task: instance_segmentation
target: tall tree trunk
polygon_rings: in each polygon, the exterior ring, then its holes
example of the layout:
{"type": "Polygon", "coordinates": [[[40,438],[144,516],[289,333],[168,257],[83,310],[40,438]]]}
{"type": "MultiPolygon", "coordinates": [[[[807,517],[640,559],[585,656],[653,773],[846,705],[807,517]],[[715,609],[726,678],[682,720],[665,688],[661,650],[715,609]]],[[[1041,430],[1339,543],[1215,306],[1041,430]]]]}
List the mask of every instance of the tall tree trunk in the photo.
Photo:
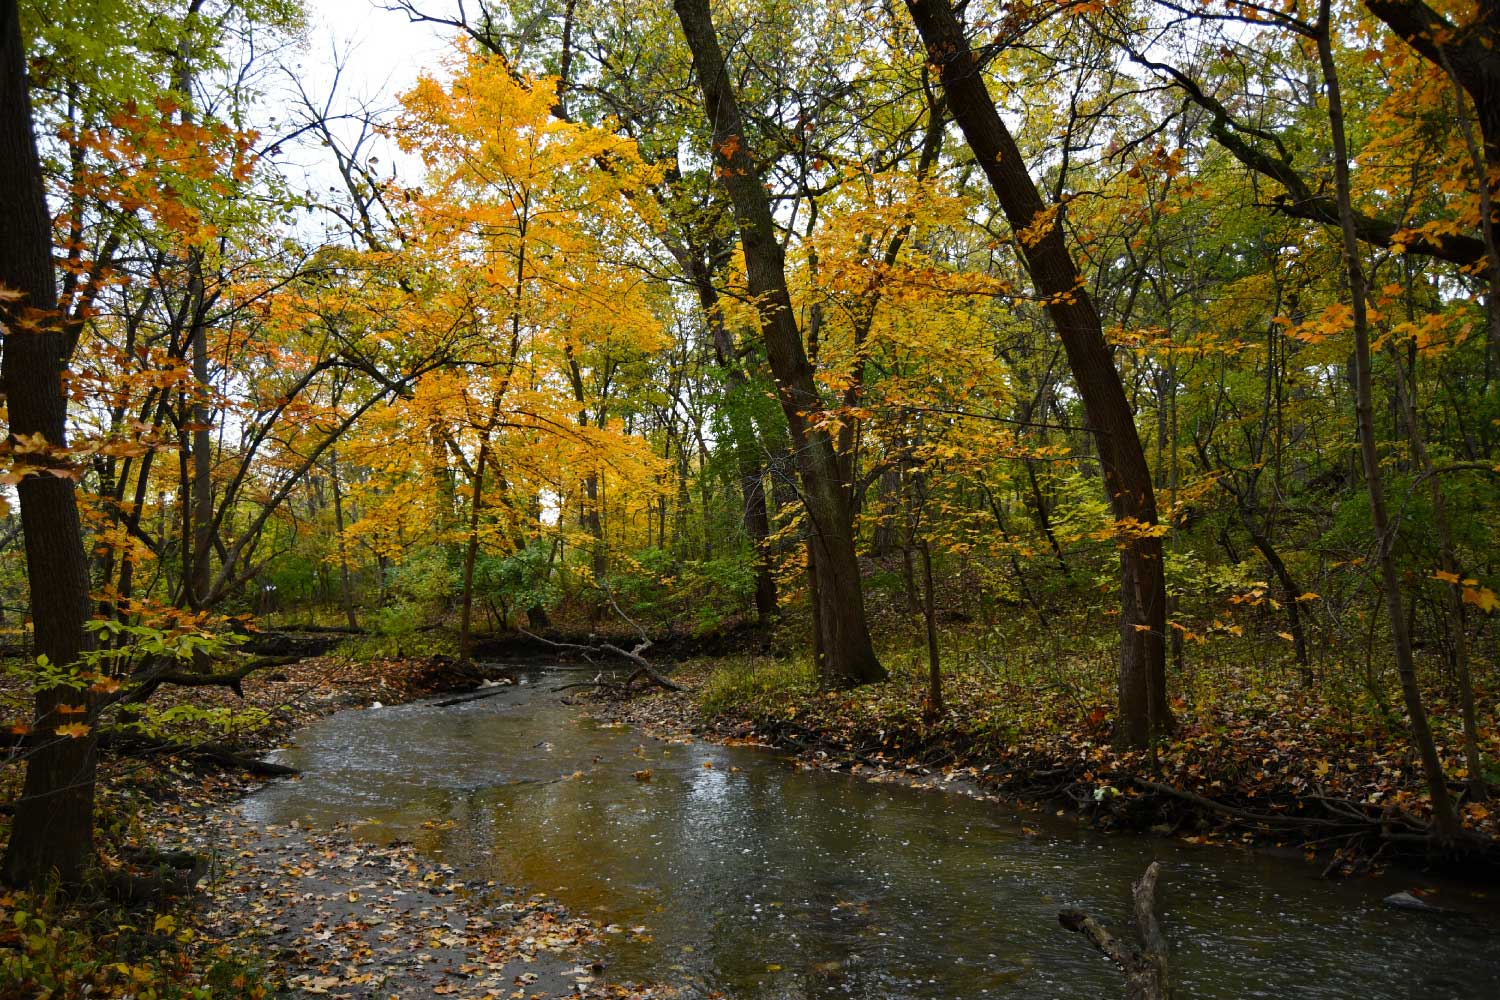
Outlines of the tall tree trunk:
{"type": "Polygon", "coordinates": [[[924,578],[924,616],[929,668],[928,675],[928,690],[924,714],[930,720],[941,718],[944,708],[942,691],[938,636],[936,624],[935,597],[930,544],[924,536],[919,543],[924,578]]]}
{"type": "MultiPolygon", "coordinates": [[[[191,526],[190,536],[183,539],[184,550],[191,552],[190,571],[184,587],[185,604],[196,609],[209,599],[213,583],[212,558],[214,517],[212,479],[212,394],[207,336],[207,300],[203,270],[203,251],[195,248],[189,251],[186,262],[186,313],[193,388],[191,394],[191,514],[184,523],[191,526]]],[[[177,49],[173,83],[180,95],[180,118],[185,125],[194,122],[191,93],[194,76],[193,52],[186,29],[177,49]]],[[[202,0],[191,0],[186,11],[186,20],[190,23],[202,7],[202,0]]]]}
{"type": "Polygon", "coordinates": [[[811,565],[815,566],[817,617],[823,650],[818,664],[820,683],[830,687],[845,687],[880,680],[886,675],[874,652],[867,625],[849,495],[838,474],[839,464],[830,434],[808,420],[822,405],[786,283],[784,250],[777,237],[770,204],[759,167],[747,145],[743,121],[714,28],[707,0],[675,0],[675,7],[693,58],[711,134],[714,171],[733,203],[752,296],[756,299],[767,353],[796,454],[810,526],[811,565]]]}
{"type": "Polygon", "coordinates": [[[192,477],[191,481],[192,537],[183,541],[192,551],[191,576],[186,588],[187,602],[190,607],[198,607],[208,599],[213,579],[211,559],[214,517],[212,483],[211,404],[204,288],[200,253],[193,250],[189,261],[190,333],[193,375],[191,445],[192,477]]]}
{"type": "Polygon", "coordinates": [[[343,495],[340,486],[337,453],[331,449],[329,467],[337,536],[337,546],[341,577],[341,600],[349,629],[359,629],[354,605],[352,584],[345,533],[345,521],[343,507],[343,495]]]}
{"type": "MultiPolygon", "coordinates": [[[[923,608],[928,657],[928,690],[924,714],[925,719],[936,722],[943,714],[943,702],[938,637],[936,624],[935,593],[930,544],[930,524],[925,522],[918,546],[921,558],[923,574],[923,608]]],[[[918,517],[924,516],[928,503],[926,472],[919,468],[913,472],[911,478],[918,507],[918,517]]]]}
{"type": "Polygon", "coordinates": [[[1427,717],[1416,674],[1407,620],[1404,613],[1394,549],[1395,540],[1386,504],[1372,410],[1371,365],[1366,280],[1360,260],[1350,189],[1347,141],[1345,132],[1340,85],[1332,51],[1330,0],[1320,0],[1317,44],[1327,97],[1329,122],[1334,150],[1335,189],[1343,240],[1343,257],[1351,298],[1354,345],[1354,382],[1359,448],[1369,496],[1383,590],[1392,632],[1394,651],[1414,749],[1421,758],[1432,802],[1434,824],[1440,836],[1451,837],[1458,833],[1459,826],[1427,717]]]}
{"type": "Polygon", "coordinates": [[[1479,737],[1467,634],[1467,623],[1460,582],[1463,575],[1458,559],[1441,479],[1427,451],[1414,399],[1414,379],[1408,381],[1393,342],[1387,340],[1387,347],[1396,377],[1397,399],[1401,405],[1413,455],[1427,481],[1434,523],[1438,536],[1440,567],[1450,578],[1443,584],[1452,635],[1451,662],[1458,688],[1467,775],[1466,783],[1471,802],[1488,800],[1488,789],[1479,737]]]}
{"type": "Polygon", "coordinates": [[[1165,682],[1166,601],[1162,552],[1151,473],[1124,388],[1103,335],[1102,321],[1066,246],[1055,206],[1048,208],[1031,179],[1013,137],[999,115],[978,68],[978,62],[947,0],[906,0],[931,62],[938,67],[950,110],[991,185],[1063,345],[1097,447],[1109,501],[1122,533],[1118,740],[1125,746],[1140,747],[1171,725],[1165,682]]]}
{"type": "MultiPolygon", "coordinates": [[[[468,536],[463,565],[459,649],[459,656],[464,659],[470,659],[472,650],[471,625],[473,598],[473,581],[479,546],[479,528],[483,497],[483,484],[485,467],[488,463],[490,430],[486,429],[482,437],[474,469],[472,502],[470,511],[468,536]]],[[[498,419],[498,394],[489,421],[491,428],[498,419]]]]}
{"type": "MultiPolygon", "coordinates": [[[[0,377],[7,397],[10,439],[41,435],[52,449],[64,449],[67,401],[61,381],[67,362],[51,256],[51,230],[34,136],[17,1],[0,0],[0,214],[9,230],[0,242],[0,285],[19,299],[0,298],[0,318],[5,328],[0,377]]],[[[96,769],[95,698],[66,688],[40,691],[36,696],[33,737],[22,794],[16,805],[3,865],[4,881],[18,885],[35,884],[55,875],[65,884],[79,884],[93,860],[94,785],[96,769]],[[91,728],[79,738],[56,735],[58,724],[79,722],[91,728]],[[81,703],[87,708],[82,716],[60,713],[61,706],[81,703]]],[[[36,654],[63,668],[73,664],[92,644],[83,626],[89,615],[89,584],[73,478],[42,472],[26,476],[18,483],[36,654]]],[[[45,454],[34,460],[71,473],[62,454],[45,454]]]]}

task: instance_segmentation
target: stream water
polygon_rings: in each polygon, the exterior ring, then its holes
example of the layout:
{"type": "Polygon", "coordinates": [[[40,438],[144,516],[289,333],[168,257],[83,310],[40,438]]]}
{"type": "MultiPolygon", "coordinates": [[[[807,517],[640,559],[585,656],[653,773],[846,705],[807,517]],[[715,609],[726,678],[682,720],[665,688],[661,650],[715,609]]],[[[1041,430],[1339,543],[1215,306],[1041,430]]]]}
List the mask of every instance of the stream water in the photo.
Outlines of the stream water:
{"type": "MultiPolygon", "coordinates": [[[[1411,880],[1326,881],[1300,861],[1145,837],[1101,835],[1024,816],[967,797],[800,768],[764,750],[656,742],[629,728],[594,724],[548,689],[576,676],[538,672],[496,697],[445,708],[426,703],[336,714],[304,729],[283,759],[305,771],[302,778],[267,785],[243,806],[251,819],[262,823],[357,824],[358,835],[377,840],[407,839],[474,881],[492,880],[545,892],[611,928],[607,970],[611,979],[686,983],[692,996],[720,991],[737,1000],[828,997],[889,998],[1104,998],[1122,995],[1123,979],[1081,939],[1057,926],[1058,909],[1078,905],[1118,928],[1128,927],[1128,888],[1153,857],[1164,863],[1163,912],[1181,996],[1193,998],[1500,998],[1500,920],[1493,909],[1462,917],[1393,912],[1380,899],[1411,880]]],[[[1452,887],[1438,896],[1471,907],[1485,903],[1452,887]]]]}

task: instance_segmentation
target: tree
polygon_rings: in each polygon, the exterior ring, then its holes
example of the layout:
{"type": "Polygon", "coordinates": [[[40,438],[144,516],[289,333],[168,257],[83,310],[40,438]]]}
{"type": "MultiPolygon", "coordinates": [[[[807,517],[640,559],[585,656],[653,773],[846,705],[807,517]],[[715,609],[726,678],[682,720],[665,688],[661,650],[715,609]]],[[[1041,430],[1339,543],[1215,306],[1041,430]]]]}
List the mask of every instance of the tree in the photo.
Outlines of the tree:
{"type": "Polygon", "coordinates": [[[1334,155],[1335,195],[1338,207],[1344,264],[1351,298],[1356,419],[1360,452],[1376,537],[1377,556],[1393,637],[1394,653],[1414,744],[1426,773],[1435,827],[1440,835],[1451,840],[1459,828],[1419,688],[1394,552],[1394,535],[1390,521],[1372,411],[1371,360],[1367,288],[1350,191],[1349,158],[1340,82],[1333,54],[1331,0],[1320,0],[1315,36],[1326,95],[1334,155]]]}
{"type": "Polygon", "coordinates": [[[1101,317],[1066,247],[1059,216],[1062,205],[1046,205],[1030,177],[1012,135],[998,113],[981,74],[981,65],[946,0],[908,0],[907,5],[932,63],[938,67],[949,106],[1002,207],[1065,350],[1096,443],[1105,487],[1120,533],[1121,595],[1118,738],[1126,745],[1139,747],[1171,727],[1165,680],[1166,595],[1161,539],[1152,476],[1125,391],[1105,339],[1101,317]]]}
{"type": "Polygon", "coordinates": [[[830,687],[845,687],[881,680],[886,675],[874,652],[867,625],[849,494],[838,473],[839,466],[832,436],[818,419],[822,406],[786,282],[785,258],[754,152],[748,147],[744,124],[706,0],[676,0],[675,7],[691,52],[711,134],[711,153],[717,177],[734,205],[751,295],[755,297],[764,343],[794,447],[810,526],[809,558],[812,569],[819,678],[830,687]]]}
{"type": "MultiPolygon", "coordinates": [[[[0,320],[4,325],[3,379],[9,418],[7,442],[21,505],[36,656],[59,669],[70,669],[92,643],[84,628],[89,612],[89,588],[72,467],[68,459],[66,433],[67,399],[62,386],[68,364],[67,333],[61,326],[51,256],[51,220],[46,208],[33,126],[17,0],[0,0],[0,215],[9,220],[10,230],[0,247],[0,320]]],[[[36,743],[28,756],[24,789],[17,806],[3,863],[3,879],[20,886],[56,877],[66,884],[77,884],[93,864],[93,821],[96,760],[95,699],[66,687],[49,687],[37,692],[32,732],[36,743]]]]}

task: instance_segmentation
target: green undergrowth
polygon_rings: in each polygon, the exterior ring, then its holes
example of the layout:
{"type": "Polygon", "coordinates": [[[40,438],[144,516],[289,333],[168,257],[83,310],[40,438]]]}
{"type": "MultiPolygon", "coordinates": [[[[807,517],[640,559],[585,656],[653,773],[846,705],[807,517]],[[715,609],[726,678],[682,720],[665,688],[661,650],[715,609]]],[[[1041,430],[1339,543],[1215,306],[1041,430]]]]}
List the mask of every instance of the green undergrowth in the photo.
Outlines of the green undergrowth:
{"type": "MultiPolygon", "coordinates": [[[[27,890],[0,891],[0,997],[57,1000],[98,996],[131,997],[140,1000],[261,1000],[269,995],[274,978],[262,960],[205,937],[198,927],[197,907],[191,891],[159,892],[142,901],[124,902],[116,890],[127,872],[141,878],[151,869],[122,860],[156,839],[140,822],[147,809],[175,813],[181,807],[172,800],[174,790],[194,778],[169,766],[136,768],[127,780],[107,781],[101,788],[96,830],[97,869],[85,884],[64,891],[51,884],[27,890]]],[[[8,837],[8,829],[0,825],[0,848],[8,837]]]]}
{"type": "Polygon", "coordinates": [[[220,945],[200,947],[190,913],[182,906],[165,904],[144,908],[129,908],[116,903],[91,889],[84,895],[63,896],[55,892],[12,892],[0,896],[0,996],[58,1000],[96,996],[132,997],[141,1000],[208,1000],[215,997],[260,1000],[268,995],[269,978],[263,965],[220,945]]]}

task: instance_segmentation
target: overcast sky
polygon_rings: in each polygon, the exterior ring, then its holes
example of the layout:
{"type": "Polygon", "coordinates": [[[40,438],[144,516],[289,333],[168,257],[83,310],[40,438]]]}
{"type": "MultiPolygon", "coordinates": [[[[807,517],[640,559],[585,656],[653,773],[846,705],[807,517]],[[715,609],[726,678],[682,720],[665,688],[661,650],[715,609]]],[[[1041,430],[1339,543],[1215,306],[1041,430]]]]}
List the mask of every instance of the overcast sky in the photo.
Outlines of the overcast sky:
{"type": "MultiPolygon", "coordinates": [[[[390,119],[400,94],[411,88],[422,71],[441,76],[444,60],[452,50],[454,31],[436,25],[411,22],[403,12],[386,10],[384,0],[305,0],[308,18],[305,47],[286,60],[295,78],[270,87],[261,113],[278,119],[269,130],[273,133],[303,115],[295,109],[299,85],[320,107],[337,84],[331,108],[331,128],[348,142],[360,131],[358,123],[338,120],[339,115],[367,110],[378,118],[390,119]]],[[[292,186],[315,195],[343,188],[332,157],[315,143],[296,142],[282,148],[276,162],[292,186]]],[[[378,155],[382,172],[394,169],[406,183],[421,183],[421,161],[394,148],[394,144],[378,137],[363,152],[378,155]]],[[[457,0],[422,0],[433,13],[446,15],[457,10],[457,0]]],[[[303,235],[314,240],[326,219],[316,215],[300,220],[308,226],[303,235]]]]}
{"type": "MultiPolygon", "coordinates": [[[[409,88],[423,68],[435,69],[451,45],[452,33],[435,25],[411,23],[403,12],[385,10],[379,0],[305,0],[309,15],[308,46],[303,62],[308,72],[309,90],[314,82],[324,90],[331,81],[336,57],[346,62],[343,86],[350,95],[384,105],[392,104],[396,95],[409,88]]],[[[456,5],[455,0],[427,0],[434,12],[445,14],[456,5]]]]}

